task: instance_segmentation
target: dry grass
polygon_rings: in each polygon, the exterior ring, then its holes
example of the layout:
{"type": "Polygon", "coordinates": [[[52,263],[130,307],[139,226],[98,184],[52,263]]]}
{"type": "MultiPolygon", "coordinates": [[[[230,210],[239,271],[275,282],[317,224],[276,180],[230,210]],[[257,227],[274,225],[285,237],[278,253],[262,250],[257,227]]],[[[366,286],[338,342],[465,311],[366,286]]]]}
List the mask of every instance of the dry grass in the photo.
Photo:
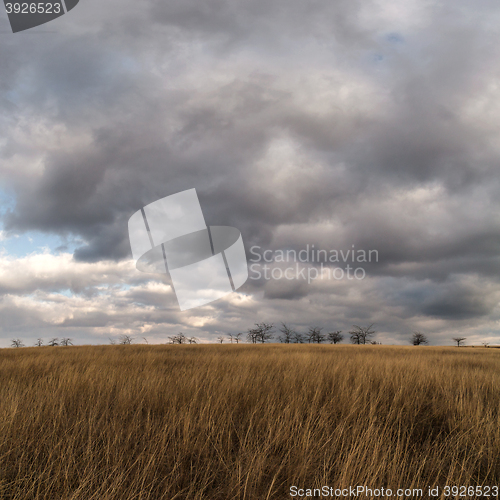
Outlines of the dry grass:
{"type": "Polygon", "coordinates": [[[0,350],[0,499],[91,500],[202,499],[288,499],[290,485],[306,487],[361,485],[376,487],[425,487],[429,485],[492,485],[500,482],[500,352],[492,349],[364,346],[272,345],[127,346],[6,349],[0,350]]]}

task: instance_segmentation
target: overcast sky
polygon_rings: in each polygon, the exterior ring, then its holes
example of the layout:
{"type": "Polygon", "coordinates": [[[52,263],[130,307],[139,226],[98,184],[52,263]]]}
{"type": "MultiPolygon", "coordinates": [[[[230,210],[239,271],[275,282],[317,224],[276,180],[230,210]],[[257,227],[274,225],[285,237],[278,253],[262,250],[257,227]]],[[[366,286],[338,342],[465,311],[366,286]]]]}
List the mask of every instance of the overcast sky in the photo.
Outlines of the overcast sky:
{"type": "Polygon", "coordinates": [[[104,344],[124,333],[156,344],[181,331],[208,343],[223,335],[247,330],[256,322],[288,323],[302,332],[313,326],[346,332],[354,325],[375,324],[376,340],[386,344],[407,344],[413,330],[427,334],[432,345],[452,345],[451,337],[464,336],[469,344],[500,343],[500,30],[500,4],[490,0],[445,2],[394,0],[230,0],[84,0],[67,15],[29,31],[12,34],[5,10],[0,10],[0,347],[8,347],[14,337],[32,345],[36,338],[68,337],[78,344],[104,344]],[[250,279],[236,292],[205,306],[181,312],[169,276],[142,273],[134,268],[126,223],[134,212],[157,199],[195,187],[208,225],[229,225],[240,229],[249,259],[253,245],[265,250],[316,248],[378,250],[378,262],[363,263],[365,279],[346,279],[250,279]]]}

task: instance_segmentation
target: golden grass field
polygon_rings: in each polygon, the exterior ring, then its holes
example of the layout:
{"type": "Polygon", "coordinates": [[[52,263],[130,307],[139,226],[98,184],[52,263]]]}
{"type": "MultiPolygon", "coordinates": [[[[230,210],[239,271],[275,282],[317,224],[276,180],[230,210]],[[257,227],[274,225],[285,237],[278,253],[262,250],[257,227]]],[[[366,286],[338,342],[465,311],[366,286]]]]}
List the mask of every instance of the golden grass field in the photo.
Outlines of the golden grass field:
{"type": "Polygon", "coordinates": [[[290,498],[290,487],[310,488],[328,485],[336,488],[352,486],[424,488],[424,499],[429,485],[499,485],[500,479],[500,349],[329,345],[232,345],[45,347],[0,350],[0,499],[18,500],[274,499],[290,498]]]}

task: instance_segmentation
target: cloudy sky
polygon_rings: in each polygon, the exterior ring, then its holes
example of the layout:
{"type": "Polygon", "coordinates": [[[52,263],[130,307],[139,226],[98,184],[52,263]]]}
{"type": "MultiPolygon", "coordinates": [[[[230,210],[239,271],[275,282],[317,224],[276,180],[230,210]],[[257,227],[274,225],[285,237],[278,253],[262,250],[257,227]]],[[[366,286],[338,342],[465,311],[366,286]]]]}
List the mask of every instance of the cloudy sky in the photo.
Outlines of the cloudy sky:
{"type": "Polygon", "coordinates": [[[347,332],[353,324],[375,324],[376,339],[385,344],[406,344],[413,330],[425,332],[433,345],[451,345],[453,336],[467,337],[467,344],[500,343],[500,6],[491,0],[445,2],[414,0],[205,0],[84,0],[66,16],[28,31],[12,34],[5,10],[0,11],[0,347],[8,347],[14,337],[32,345],[36,338],[68,337],[78,344],[101,344],[125,334],[157,344],[180,331],[209,343],[222,334],[245,331],[257,321],[286,322],[303,332],[311,325],[347,332]],[[196,187],[207,224],[234,226],[241,231],[249,259],[252,246],[265,250],[316,248],[378,250],[378,262],[363,263],[365,279],[255,279],[256,273],[236,292],[203,307],[181,312],[169,276],[140,273],[132,260],[127,225],[130,215],[157,199],[196,187]]]}

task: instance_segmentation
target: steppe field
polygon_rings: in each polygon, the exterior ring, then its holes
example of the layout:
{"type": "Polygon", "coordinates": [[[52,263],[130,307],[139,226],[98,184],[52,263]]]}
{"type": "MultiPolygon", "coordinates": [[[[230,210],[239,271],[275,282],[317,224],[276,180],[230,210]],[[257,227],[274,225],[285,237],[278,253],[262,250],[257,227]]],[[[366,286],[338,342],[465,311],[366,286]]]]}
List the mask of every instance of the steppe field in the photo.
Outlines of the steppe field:
{"type": "MultiPolygon", "coordinates": [[[[0,500],[39,500],[292,499],[291,492],[328,486],[334,489],[364,486],[397,490],[422,488],[424,498],[429,498],[428,487],[439,487],[439,498],[443,498],[445,486],[489,487],[500,484],[500,348],[460,348],[329,345],[148,345],[80,347],[43,347],[0,350],[0,500]]],[[[397,498],[418,498],[418,493],[406,493],[397,498]]]]}

